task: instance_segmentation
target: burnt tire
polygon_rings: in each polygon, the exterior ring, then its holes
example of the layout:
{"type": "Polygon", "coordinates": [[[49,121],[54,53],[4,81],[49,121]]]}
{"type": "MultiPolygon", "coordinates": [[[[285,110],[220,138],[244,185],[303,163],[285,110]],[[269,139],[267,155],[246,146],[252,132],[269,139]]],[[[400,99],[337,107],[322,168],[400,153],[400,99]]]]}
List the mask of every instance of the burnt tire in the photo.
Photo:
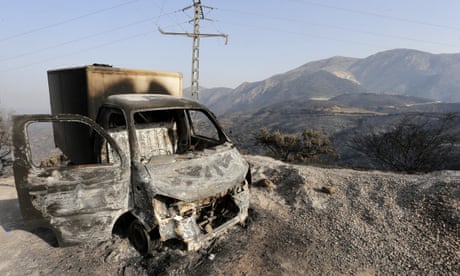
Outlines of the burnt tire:
{"type": "Polygon", "coordinates": [[[155,250],[158,251],[162,249],[163,245],[163,243],[160,238],[159,229],[157,225],[150,233],[151,245],[151,250],[155,250]]]}
{"type": "Polygon", "coordinates": [[[133,247],[143,256],[144,256],[148,255],[151,251],[151,241],[149,233],[147,231],[144,226],[140,221],[136,219],[136,220],[132,221],[129,227],[128,234],[128,238],[133,247]]]}

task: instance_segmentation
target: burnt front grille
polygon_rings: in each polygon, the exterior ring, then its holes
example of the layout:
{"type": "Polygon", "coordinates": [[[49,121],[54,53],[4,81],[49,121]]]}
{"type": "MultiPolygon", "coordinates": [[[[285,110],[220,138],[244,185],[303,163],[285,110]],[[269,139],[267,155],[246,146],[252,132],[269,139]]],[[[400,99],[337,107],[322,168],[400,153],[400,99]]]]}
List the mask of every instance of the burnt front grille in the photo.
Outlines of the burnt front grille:
{"type": "Polygon", "coordinates": [[[232,195],[228,194],[222,197],[213,198],[210,202],[210,204],[201,208],[197,210],[196,217],[196,222],[204,234],[212,232],[216,228],[237,216],[239,212],[239,208],[234,201],[232,195]]]}

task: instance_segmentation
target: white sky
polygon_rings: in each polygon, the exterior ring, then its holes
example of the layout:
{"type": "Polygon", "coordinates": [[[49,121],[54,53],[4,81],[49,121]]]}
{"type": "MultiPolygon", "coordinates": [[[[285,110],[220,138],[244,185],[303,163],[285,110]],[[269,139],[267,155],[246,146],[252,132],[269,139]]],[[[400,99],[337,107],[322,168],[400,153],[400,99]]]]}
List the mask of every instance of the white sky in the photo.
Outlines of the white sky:
{"type": "MultiPolygon", "coordinates": [[[[202,0],[202,5],[213,6],[214,10],[205,10],[207,17],[216,21],[203,21],[201,31],[205,33],[229,33],[229,42],[227,46],[222,38],[201,38],[200,65],[200,85],[206,87],[235,87],[246,81],[258,81],[289,70],[311,61],[338,55],[362,58],[381,51],[397,48],[409,48],[435,53],[460,53],[460,0],[347,0],[262,0],[242,1],[202,0]]],[[[188,23],[192,16],[191,11],[181,12],[182,8],[192,4],[192,0],[102,0],[94,1],[20,0],[10,1],[0,0],[0,108],[18,113],[27,112],[48,112],[49,103],[46,71],[52,69],[103,63],[125,68],[183,72],[184,76],[184,87],[190,86],[191,54],[192,38],[161,35],[157,30],[158,25],[168,32],[193,32],[192,25],[188,23]]]]}

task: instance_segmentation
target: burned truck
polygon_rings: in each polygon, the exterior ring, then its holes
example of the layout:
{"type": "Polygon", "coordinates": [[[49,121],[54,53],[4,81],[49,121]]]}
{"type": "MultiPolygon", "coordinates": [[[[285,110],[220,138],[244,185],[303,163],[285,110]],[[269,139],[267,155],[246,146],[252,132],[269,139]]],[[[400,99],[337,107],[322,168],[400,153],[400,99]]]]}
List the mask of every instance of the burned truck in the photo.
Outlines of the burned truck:
{"type": "Polygon", "coordinates": [[[212,112],[198,102],[182,97],[182,75],[178,73],[122,69],[105,66],[87,66],[83,67],[48,71],[51,107],[51,115],[16,115],[13,119],[14,173],[22,217],[28,225],[46,227],[54,231],[60,246],[64,246],[110,239],[114,233],[128,238],[134,247],[143,255],[171,240],[179,241],[189,250],[197,250],[208,245],[212,240],[237,224],[244,224],[248,214],[249,190],[251,179],[249,164],[245,161],[221,127],[212,112]]]}

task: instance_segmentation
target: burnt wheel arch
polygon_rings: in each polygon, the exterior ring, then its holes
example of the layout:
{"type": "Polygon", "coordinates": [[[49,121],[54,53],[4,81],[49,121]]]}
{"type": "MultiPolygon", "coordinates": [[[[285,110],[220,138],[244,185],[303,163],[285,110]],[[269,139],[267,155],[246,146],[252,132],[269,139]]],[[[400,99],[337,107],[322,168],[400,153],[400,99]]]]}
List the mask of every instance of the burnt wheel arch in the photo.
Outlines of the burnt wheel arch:
{"type": "Polygon", "coordinates": [[[120,236],[120,238],[125,238],[128,236],[128,232],[130,225],[136,218],[132,213],[128,212],[119,217],[115,223],[112,230],[112,234],[120,236]]]}

